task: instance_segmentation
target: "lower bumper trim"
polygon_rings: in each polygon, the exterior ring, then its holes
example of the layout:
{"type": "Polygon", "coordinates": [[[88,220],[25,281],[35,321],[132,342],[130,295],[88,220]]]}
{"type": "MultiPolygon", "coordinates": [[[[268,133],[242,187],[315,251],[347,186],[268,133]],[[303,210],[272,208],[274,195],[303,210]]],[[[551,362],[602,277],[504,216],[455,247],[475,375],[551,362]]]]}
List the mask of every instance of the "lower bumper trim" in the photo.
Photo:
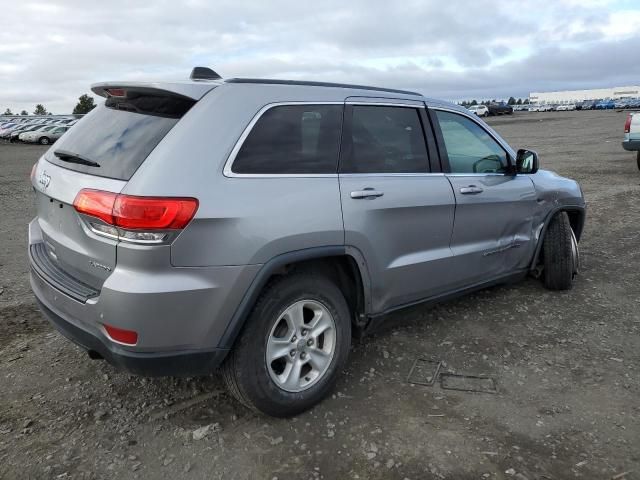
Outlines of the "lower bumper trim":
{"type": "Polygon", "coordinates": [[[627,141],[623,141],[622,144],[623,148],[628,151],[640,151],[640,140],[629,140],[627,141]]]}
{"type": "Polygon", "coordinates": [[[199,376],[212,374],[222,362],[228,353],[228,349],[215,349],[207,351],[187,351],[148,353],[131,352],[121,349],[117,345],[110,346],[95,336],[68,322],[51,310],[36,297],[39,306],[47,320],[64,336],[73,342],[94,355],[97,354],[116,367],[137,375],[148,376],[199,376]]]}

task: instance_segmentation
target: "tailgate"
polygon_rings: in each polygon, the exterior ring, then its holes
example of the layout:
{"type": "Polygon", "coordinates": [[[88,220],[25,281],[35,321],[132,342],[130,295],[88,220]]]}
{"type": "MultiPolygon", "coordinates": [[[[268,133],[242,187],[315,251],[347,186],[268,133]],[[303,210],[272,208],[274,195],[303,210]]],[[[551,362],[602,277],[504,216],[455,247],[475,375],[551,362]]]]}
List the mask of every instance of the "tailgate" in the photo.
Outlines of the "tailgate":
{"type": "Polygon", "coordinates": [[[49,280],[57,278],[61,283],[64,273],[93,288],[99,290],[116,264],[116,250],[117,240],[99,236],[90,231],[73,207],[73,199],[82,188],[91,188],[116,192],[120,192],[127,182],[88,175],[64,169],[40,160],[34,173],[34,186],[36,193],[37,222],[41,232],[41,251],[47,255],[49,276],[49,280]]]}
{"type": "Polygon", "coordinates": [[[81,293],[93,289],[97,293],[116,266],[119,230],[108,224],[109,218],[78,213],[73,204],[79,192],[87,189],[100,191],[104,195],[120,193],[129,180],[164,137],[197,100],[177,94],[144,86],[144,88],[122,87],[102,90],[109,98],[84,117],[51,148],[44,155],[37,164],[32,180],[36,192],[37,220],[40,232],[35,232],[30,241],[31,260],[36,272],[61,291],[74,290],[78,293],[77,298],[82,299],[81,293]]]}

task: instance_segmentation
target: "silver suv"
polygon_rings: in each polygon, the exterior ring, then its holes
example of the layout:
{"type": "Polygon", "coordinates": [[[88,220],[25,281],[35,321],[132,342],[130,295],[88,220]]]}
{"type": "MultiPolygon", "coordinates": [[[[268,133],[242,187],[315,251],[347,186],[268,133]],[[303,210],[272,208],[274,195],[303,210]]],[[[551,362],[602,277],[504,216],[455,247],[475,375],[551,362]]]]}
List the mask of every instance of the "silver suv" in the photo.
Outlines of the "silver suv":
{"type": "Polygon", "coordinates": [[[226,384],[242,403],[272,416],[288,416],[308,409],[327,395],[347,360],[352,336],[372,330],[393,310],[423,302],[433,302],[495,284],[538,274],[550,289],[570,289],[578,267],[578,242],[584,222],[585,202],[578,183],[539,168],[535,151],[515,151],[478,117],[463,108],[406,91],[337,84],[251,79],[222,79],[209,69],[195,69],[191,81],[176,83],[109,82],[94,85],[91,90],[107,99],[78,123],[39,159],[31,174],[38,216],[29,225],[30,282],[43,312],[58,330],[88,351],[91,358],[102,358],[130,372],[147,375],[206,375],[221,366],[226,384]]]}

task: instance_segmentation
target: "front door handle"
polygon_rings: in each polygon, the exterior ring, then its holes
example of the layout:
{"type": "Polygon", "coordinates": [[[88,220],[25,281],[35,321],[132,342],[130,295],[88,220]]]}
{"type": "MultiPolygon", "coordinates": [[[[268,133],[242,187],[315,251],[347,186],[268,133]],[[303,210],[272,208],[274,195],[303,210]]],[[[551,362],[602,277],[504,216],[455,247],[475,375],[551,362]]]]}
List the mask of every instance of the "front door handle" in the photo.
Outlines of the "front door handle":
{"type": "Polygon", "coordinates": [[[460,188],[460,193],[463,194],[478,194],[483,192],[483,189],[474,185],[468,185],[470,186],[460,188]]]}
{"type": "Polygon", "coordinates": [[[369,199],[373,200],[374,199],[380,197],[384,195],[384,193],[376,190],[372,188],[364,188],[363,190],[353,191],[350,193],[351,199],[369,199]]]}

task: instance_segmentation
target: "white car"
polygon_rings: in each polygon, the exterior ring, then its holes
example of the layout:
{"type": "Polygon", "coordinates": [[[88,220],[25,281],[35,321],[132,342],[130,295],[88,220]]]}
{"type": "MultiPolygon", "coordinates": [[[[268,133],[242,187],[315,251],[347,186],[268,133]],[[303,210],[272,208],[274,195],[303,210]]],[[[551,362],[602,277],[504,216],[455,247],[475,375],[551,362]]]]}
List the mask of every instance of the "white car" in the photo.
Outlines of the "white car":
{"type": "Polygon", "coordinates": [[[541,104],[533,104],[529,106],[529,111],[532,112],[543,112],[550,111],[551,107],[547,105],[541,104]]]}
{"type": "Polygon", "coordinates": [[[487,117],[489,114],[489,110],[487,106],[485,105],[473,105],[469,107],[468,106],[468,110],[477,115],[483,117],[487,117]]]}
{"type": "Polygon", "coordinates": [[[556,109],[556,111],[569,111],[576,110],[576,105],[574,104],[561,104],[563,105],[559,105],[556,109]]]}
{"type": "Polygon", "coordinates": [[[624,128],[624,139],[622,143],[623,148],[628,151],[635,151],[637,156],[637,165],[640,170],[640,112],[628,113],[624,128]]]}

